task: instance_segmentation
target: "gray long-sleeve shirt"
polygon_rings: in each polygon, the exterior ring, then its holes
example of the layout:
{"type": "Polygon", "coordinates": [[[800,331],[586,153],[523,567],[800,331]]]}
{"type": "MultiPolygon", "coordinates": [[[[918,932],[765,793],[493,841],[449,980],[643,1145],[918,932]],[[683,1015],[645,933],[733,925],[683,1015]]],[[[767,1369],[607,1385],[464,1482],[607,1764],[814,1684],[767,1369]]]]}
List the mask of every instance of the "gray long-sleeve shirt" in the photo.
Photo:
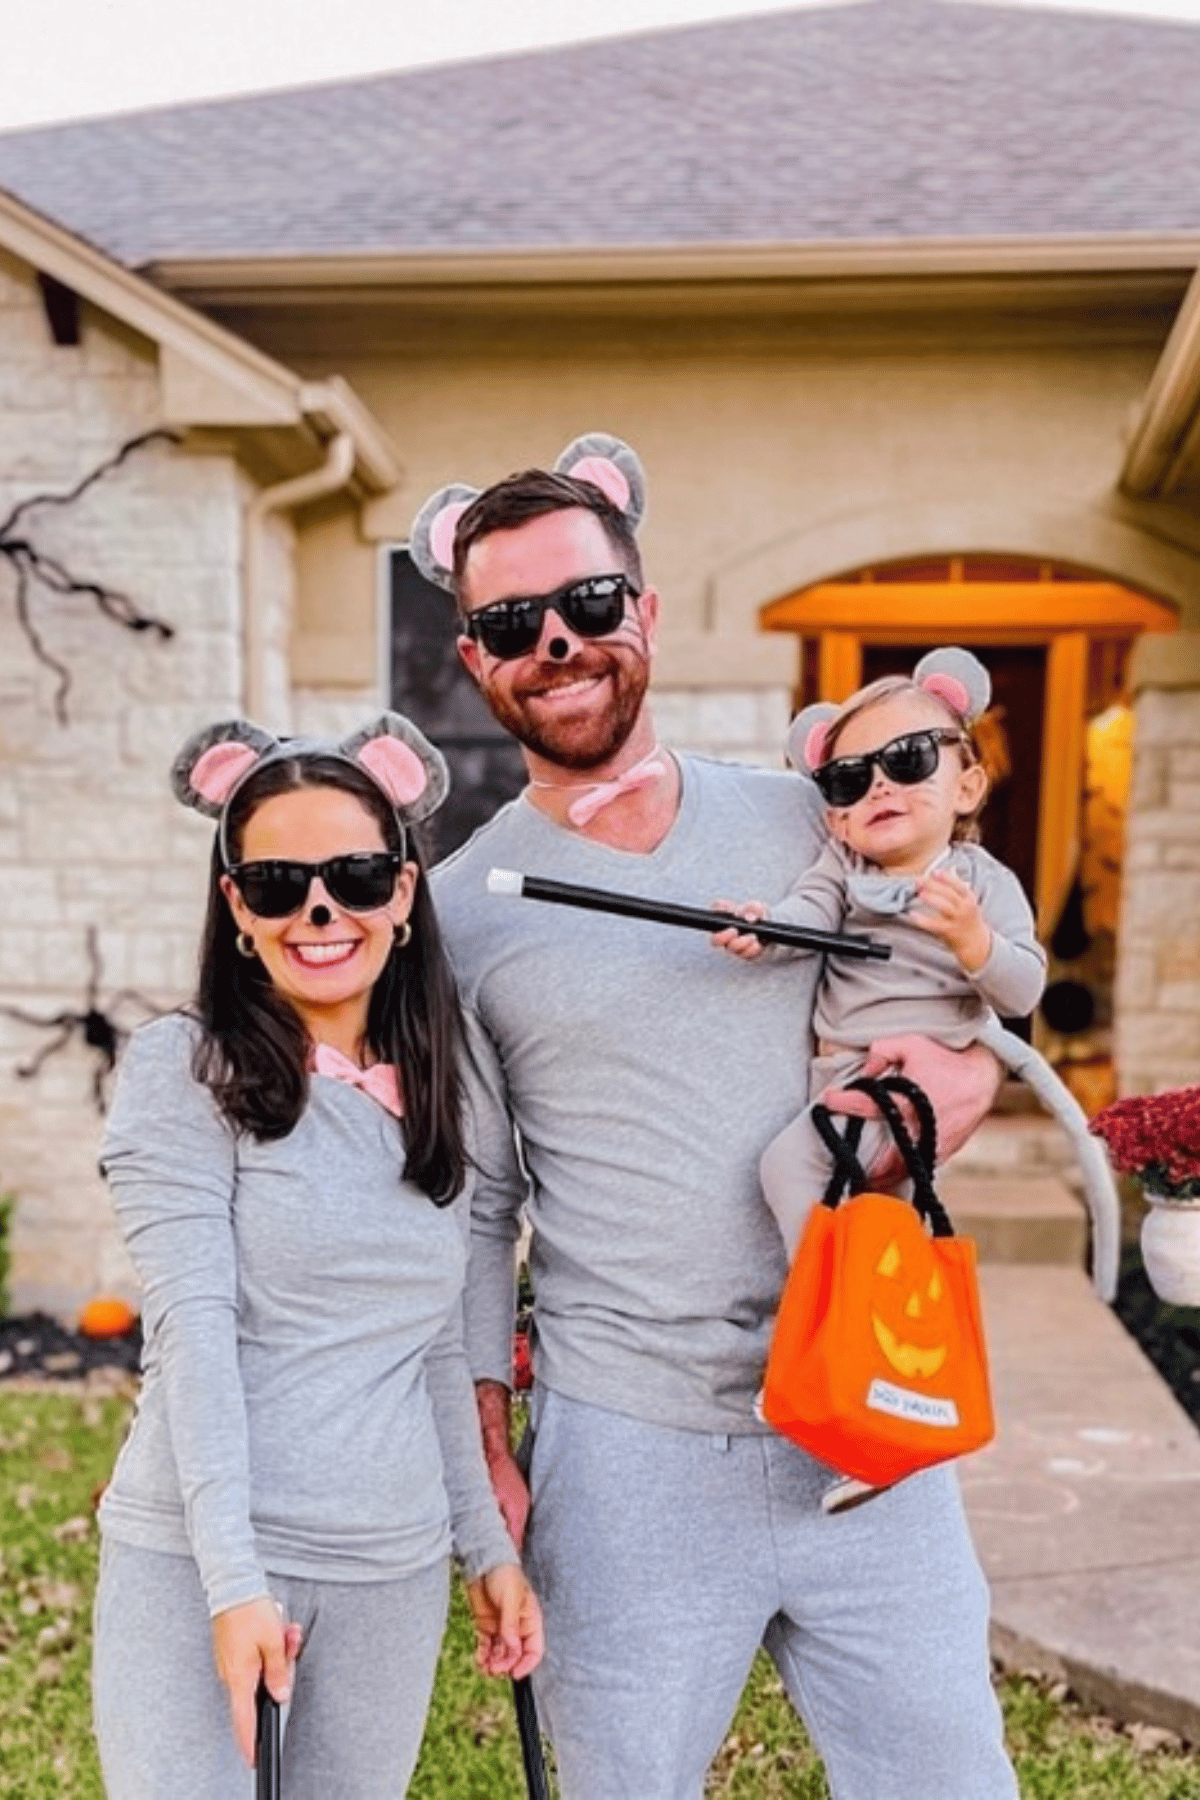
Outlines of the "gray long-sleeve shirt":
{"type": "Polygon", "coordinates": [[[406,1575],[457,1549],[470,1575],[516,1557],[487,1483],[462,1335],[461,1305],[470,1193],[443,1209],[402,1178],[402,1124],[361,1091],[326,1076],[311,1076],[309,1104],[290,1135],[267,1143],[235,1135],[190,1067],[196,1027],[180,1014],[138,1030],[125,1054],[102,1148],[102,1165],[143,1290],[144,1376],[136,1417],[100,1509],[104,1532],[140,1546],[195,1557],[213,1614],[266,1592],[265,1571],[339,1581],[373,1581],[406,1575]]]}
{"type": "MultiPolygon", "coordinates": [[[[490,866],[704,906],[718,894],[735,901],[782,895],[825,840],[822,813],[813,785],[797,777],[684,756],[680,812],[663,842],[649,855],[625,854],[552,823],[523,799],[510,804],[432,874],[435,899],[464,996],[494,1047],[492,1082],[497,1104],[511,1108],[530,1181],[531,1261],[537,1300],[539,1377],[563,1394],[654,1421],[717,1432],[762,1430],[752,1411],[785,1269],[782,1240],[761,1196],[757,1163],[763,1148],[807,1100],[810,1017],[818,960],[749,966],[713,949],[704,933],[487,893],[490,866]]],[[[474,1200],[467,1337],[476,1377],[510,1380],[513,1250],[526,1179],[513,1158],[481,1175],[474,1200]]]]}
{"type": "MultiPolygon", "coordinates": [[[[914,878],[890,878],[872,873],[863,860],[832,840],[781,902],[770,907],[771,918],[816,929],[864,933],[889,944],[893,953],[887,962],[830,956],[825,961],[813,1011],[817,1038],[845,1048],[863,1048],[883,1037],[916,1031],[957,1049],[974,1042],[992,1009],[1003,1017],[1023,1017],[1035,1007],[1044,986],[1046,955],[1038,941],[1032,911],[1016,876],[976,843],[955,843],[937,865],[958,875],[974,892],[993,937],[986,963],[972,976],[965,972],[948,946],[906,918],[908,908],[919,905],[914,878]]],[[[772,948],[771,956],[795,954],[772,948]]]]}

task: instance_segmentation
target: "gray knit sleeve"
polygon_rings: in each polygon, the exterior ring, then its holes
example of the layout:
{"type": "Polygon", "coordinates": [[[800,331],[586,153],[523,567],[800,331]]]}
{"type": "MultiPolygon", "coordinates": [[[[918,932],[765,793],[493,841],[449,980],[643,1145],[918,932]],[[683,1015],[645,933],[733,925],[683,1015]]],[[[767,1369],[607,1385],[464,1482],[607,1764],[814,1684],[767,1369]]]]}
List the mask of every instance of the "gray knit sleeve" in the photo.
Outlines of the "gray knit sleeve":
{"type": "Polygon", "coordinates": [[[521,1163],[508,1108],[507,1093],[498,1052],[474,1013],[467,1011],[468,1049],[467,1087],[471,1102],[476,1170],[471,1207],[471,1228],[465,1316],[466,1343],[471,1372],[475,1380],[493,1380],[511,1386],[514,1323],[516,1306],[516,1250],[528,1181],[521,1163]]]}
{"type": "Polygon", "coordinates": [[[976,989],[1001,1017],[1021,1018],[1031,1013],[1043,993],[1046,971],[1046,953],[1037,939],[1035,921],[1022,886],[1014,873],[985,852],[974,850],[972,883],[980,901],[981,911],[992,932],[991,950],[984,965],[969,977],[976,989]]]}
{"type": "MultiPolygon", "coordinates": [[[[469,1580],[503,1563],[519,1563],[520,1558],[507,1531],[496,1502],[484,1459],[475,1394],[464,1347],[462,1309],[458,1303],[428,1353],[426,1379],[438,1432],[454,1549],[469,1580]]],[[[461,1200],[464,1233],[468,1231],[467,1203],[461,1200]]]]}
{"type": "Polygon", "coordinates": [[[235,1143],[208,1090],[191,1075],[194,1027],[178,1014],[139,1029],[125,1052],[101,1150],[101,1165],[141,1285],[147,1378],[154,1369],[164,1388],[174,1466],[161,1471],[167,1491],[177,1481],[189,1539],[212,1614],[266,1594],[268,1585],[258,1559],[250,1521],[247,1423],[237,1351],[237,1267],[231,1214],[235,1176],[235,1143]]]}

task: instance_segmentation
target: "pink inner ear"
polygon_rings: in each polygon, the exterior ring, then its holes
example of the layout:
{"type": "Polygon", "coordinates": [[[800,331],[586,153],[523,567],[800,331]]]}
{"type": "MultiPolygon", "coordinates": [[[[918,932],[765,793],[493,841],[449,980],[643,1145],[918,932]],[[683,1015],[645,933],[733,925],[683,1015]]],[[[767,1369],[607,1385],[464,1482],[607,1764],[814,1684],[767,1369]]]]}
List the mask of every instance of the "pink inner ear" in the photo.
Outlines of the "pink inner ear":
{"type": "Polygon", "coordinates": [[[425,765],[412,749],[399,739],[387,736],[369,740],[357,754],[357,759],[397,805],[410,805],[424,792],[428,779],[425,765]]]}
{"type": "Polygon", "coordinates": [[[190,782],[193,790],[214,805],[223,804],[244,773],[258,760],[260,752],[241,741],[226,741],[214,745],[202,754],[190,771],[190,782]]]}
{"type": "Polygon", "coordinates": [[[825,742],[829,726],[824,722],[817,722],[810,729],[805,740],[803,754],[806,765],[811,769],[817,768],[823,760],[825,742]]]}
{"type": "Polygon", "coordinates": [[[965,686],[958,678],[946,673],[934,673],[924,677],[921,683],[922,688],[942,699],[959,716],[966,718],[972,710],[970,696],[965,686]]]}
{"type": "Polygon", "coordinates": [[[449,570],[453,569],[455,534],[459,520],[467,509],[469,502],[455,502],[447,505],[438,512],[429,528],[429,545],[435,559],[441,568],[449,570]]]}
{"type": "Polygon", "coordinates": [[[625,512],[628,506],[631,492],[628,480],[618,466],[608,458],[598,457],[586,457],[572,465],[568,472],[572,478],[589,482],[599,488],[619,511],[625,512]]]}

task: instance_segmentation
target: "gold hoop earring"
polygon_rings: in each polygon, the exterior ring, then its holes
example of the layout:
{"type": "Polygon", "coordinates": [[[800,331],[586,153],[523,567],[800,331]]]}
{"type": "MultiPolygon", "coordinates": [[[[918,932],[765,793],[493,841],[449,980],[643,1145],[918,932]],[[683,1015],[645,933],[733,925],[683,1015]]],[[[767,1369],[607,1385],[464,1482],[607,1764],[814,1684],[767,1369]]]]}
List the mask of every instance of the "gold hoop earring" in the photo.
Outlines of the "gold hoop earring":
{"type": "Polygon", "coordinates": [[[395,947],[402,949],[408,945],[412,936],[412,928],[409,920],[405,919],[402,923],[395,927],[394,934],[394,941],[395,947]]]}
{"type": "Polygon", "coordinates": [[[239,954],[246,959],[253,959],[256,955],[256,948],[253,937],[249,932],[241,931],[236,936],[236,947],[239,954]]]}

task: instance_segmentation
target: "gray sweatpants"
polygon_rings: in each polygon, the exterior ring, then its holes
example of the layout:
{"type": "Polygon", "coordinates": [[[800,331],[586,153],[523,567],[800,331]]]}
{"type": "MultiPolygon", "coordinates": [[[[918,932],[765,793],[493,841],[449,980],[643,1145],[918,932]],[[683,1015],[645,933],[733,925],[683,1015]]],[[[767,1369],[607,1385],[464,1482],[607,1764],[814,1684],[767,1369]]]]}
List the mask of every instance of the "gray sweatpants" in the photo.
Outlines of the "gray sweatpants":
{"type": "MultiPolygon", "coordinates": [[[[444,1561],[405,1579],[375,1583],[337,1583],[270,1576],[271,1592],[305,1633],[283,1729],[282,1789],[288,1800],[396,1800],[405,1793],[419,1750],[446,1617],[449,1565],[444,1561]]],[[[248,1800],[255,1784],[234,1742],[227,1695],[214,1667],[210,1622],[195,1565],[190,1558],[160,1554],[105,1538],[96,1603],[93,1666],[94,1719],[106,1792],[110,1800],[248,1800]]]]}
{"type": "Polygon", "coordinates": [[[834,1800],[1015,1800],[1017,1791],[991,1686],[987,1642],[988,1598],[951,1470],[926,1471],[843,1516],[826,1517],[817,1504],[829,1472],[781,1437],[712,1435],[649,1424],[540,1389],[536,1394],[531,1466],[532,1511],[525,1563],[545,1610],[547,1655],[534,1679],[544,1722],[554,1744],[565,1800],[698,1800],[709,1763],[725,1737],[757,1648],[764,1643],[823,1757],[834,1800]]]}

